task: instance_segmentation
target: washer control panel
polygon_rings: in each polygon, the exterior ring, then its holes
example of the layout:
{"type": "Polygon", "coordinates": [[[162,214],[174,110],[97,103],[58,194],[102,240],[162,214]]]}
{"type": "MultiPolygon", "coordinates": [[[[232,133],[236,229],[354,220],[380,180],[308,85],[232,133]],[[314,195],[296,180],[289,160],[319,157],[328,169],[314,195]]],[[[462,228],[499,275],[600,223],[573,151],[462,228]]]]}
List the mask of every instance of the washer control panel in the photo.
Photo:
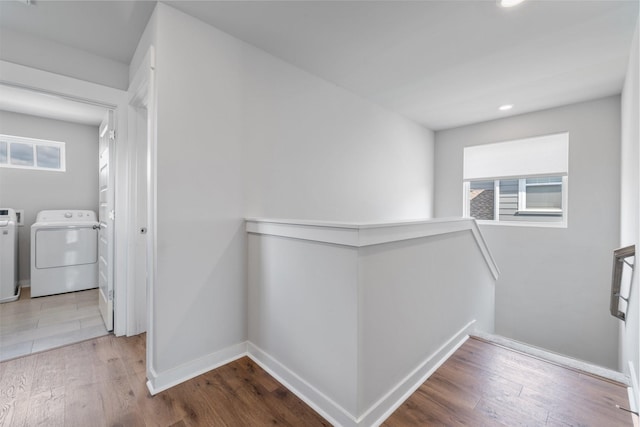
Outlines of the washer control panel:
{"type": "Polygon", "coordinates": [[[7,221],[11,221],[16,222],[17,220],[16,213],[14,209],[8,208],[0,208],[0,220],[7,221]]]}

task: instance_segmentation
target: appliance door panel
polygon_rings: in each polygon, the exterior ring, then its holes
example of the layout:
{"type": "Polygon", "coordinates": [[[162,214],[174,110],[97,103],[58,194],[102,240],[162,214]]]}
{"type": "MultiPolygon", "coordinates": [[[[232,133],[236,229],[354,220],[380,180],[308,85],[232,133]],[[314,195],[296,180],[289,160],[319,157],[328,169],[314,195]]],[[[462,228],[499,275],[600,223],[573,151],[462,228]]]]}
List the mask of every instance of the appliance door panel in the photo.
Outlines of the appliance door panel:
{"type": "Polygon", "coordinates": [[[92,225],[87,227],[72,227],[50,228],[37,230],[35,239],[36,241],[36,268],[51,268],[95,263],[97,260],[97,231],[92,228],[92,225]]]}

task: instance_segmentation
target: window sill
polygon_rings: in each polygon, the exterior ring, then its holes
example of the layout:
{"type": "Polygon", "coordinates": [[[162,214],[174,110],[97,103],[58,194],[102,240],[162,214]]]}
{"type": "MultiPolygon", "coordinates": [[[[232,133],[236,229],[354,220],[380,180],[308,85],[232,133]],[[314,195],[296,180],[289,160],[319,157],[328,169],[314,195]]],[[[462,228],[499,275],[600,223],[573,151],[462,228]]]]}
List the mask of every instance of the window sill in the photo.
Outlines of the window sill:
{"type": "Polygon", "coordinates": [[[515,215],[520,216],[533,216],[554,217],[561,217],[563,213],[561,210],[520,210],[515,213],[515,215]]]}
{"type": "Polygon", "coordinates": [[[567,223],[563,221],[553,222],[544,222],[522,221],[504,221],[482,220],[476,220],[479,226],[486,226],[484,225],[492,226],[520,227],[545,228],[568,228],[567,223]]]}

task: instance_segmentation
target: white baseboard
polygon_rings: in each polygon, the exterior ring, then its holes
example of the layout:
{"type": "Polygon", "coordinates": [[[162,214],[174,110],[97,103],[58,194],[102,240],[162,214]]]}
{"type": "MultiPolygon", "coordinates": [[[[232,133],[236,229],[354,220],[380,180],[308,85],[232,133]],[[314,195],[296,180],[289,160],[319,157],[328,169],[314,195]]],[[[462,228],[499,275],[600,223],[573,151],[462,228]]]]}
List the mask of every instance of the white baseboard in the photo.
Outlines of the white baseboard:
{"type": "Polygon", "coordinates": [[[472,332],[475,321],[474,319],[456,333],[394,387],[383,397],[366,411],[358,420],[358,426],[379,426],[417,390],[469,337],[470,332],[472,332]]]}
{"type": "Polygon", "coordinates": [[[630,409],[635,412],[639,412],[640,406],[640,391],[638,381],[637,372],[633,362],[629,360],[628,364],[629,368],[630,380],[630,386],[628,389],[630,409]]]}
{"type": "Polygon", "coordinates": [[[318,390],[311,384],[293,372],[273,357],[252,343],[248,343],[248,356],[293,393],[310,406],[333,425],[345,427],[378,426],[388,417],[427,380],[429,376],[451,356],[468,338],[475,321],[472,321],[455,334],[402,380],[388,391],[385,395],[360,416],[352,414],[318,390]]]}
{"type": "Polygon", "coordinates": [[[17,291],[15,295],[7,297],[0,299],[0,303],[7,303],[16,301],[20,299],[20,298],[22,287],[21,285],[18,285],[17,291]]]}
{"type": "Polygon", "coordinates": [[[360,416],[352,414],[256,345],[250,342],[239,343],[166,371],[158,373],[150,366],[148,373],[147,389],[153,395],[245,356],[249,357],[334,426],[351,427],[378,426],[387,418],[428,379],[436,369],[440,366],[467,340],[475,322],[471,321],[430,355],[419,365],[360,416]]]}
{"type": "Polygon", "coordinates": [[[490,342],[542,359],[556,364],[585,372],[615,381],[625,385],[629,385],[629,378],[623,373],[587,362],[553,352],[508,338],[501,336],[478,331],[472,335],[490,342]]]}
{"type": "Polygon", "coordinates": [[[357,425],[356,419],[346,410],[338,404],[318,390],[312,385],[289,369],[284,365],[267,353],[252,343],[248,341],[248,356],[262,368],[286,387],[290,391],[312,408],[328,421],[334,426],[352,427],[357,425]]]}
{"type": "Polygon", "coordinates": [[[158,373],[154,371],[153,367],[149,367],[147,374],[148,378],[147,385],[149,392],[153,395],[207,372],[217,368],[247,355],[247,343],[243,342],[228,347],[166,371],[158,373]]]}

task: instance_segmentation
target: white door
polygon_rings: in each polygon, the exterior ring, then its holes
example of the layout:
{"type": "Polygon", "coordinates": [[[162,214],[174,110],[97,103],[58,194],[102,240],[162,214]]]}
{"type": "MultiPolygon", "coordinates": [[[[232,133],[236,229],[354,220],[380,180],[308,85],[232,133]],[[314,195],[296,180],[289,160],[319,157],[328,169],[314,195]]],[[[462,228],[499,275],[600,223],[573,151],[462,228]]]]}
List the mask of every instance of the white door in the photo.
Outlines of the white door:
{"type": "Polygon", "coordinates": [[[113,330],[113,299],[114,295],[113,276],[113,247],[115,214],[114,207],[114,176],[110,169],[111,160],[114,156],[115,133],[113,123],[113,112],[111,109],[99,127],[99,210],[98,214],[99,228],[98,250],[99,268],[99,308],[107,330],[113,330]]]}

